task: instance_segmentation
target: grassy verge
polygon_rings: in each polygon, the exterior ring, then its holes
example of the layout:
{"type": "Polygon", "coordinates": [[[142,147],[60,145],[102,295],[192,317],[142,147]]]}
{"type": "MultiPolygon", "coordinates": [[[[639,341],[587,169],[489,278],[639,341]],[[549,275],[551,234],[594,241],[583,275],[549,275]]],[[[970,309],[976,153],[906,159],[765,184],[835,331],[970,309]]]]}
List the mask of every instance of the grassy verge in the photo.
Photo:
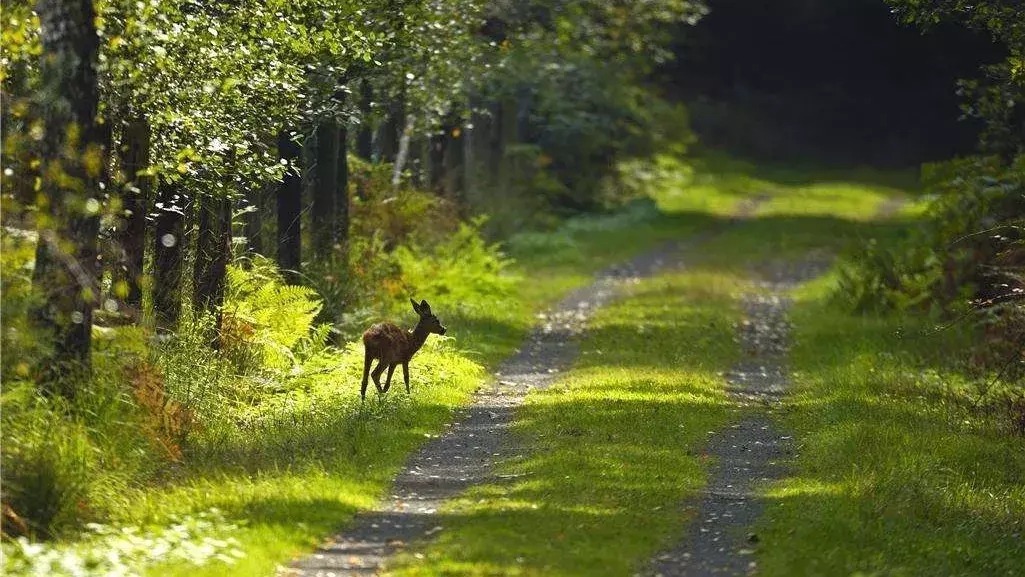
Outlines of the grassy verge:
{"type": "Polygon", "coordinates": [[[1025,453],[1020,438],[1009,436],[995,420],[970,410],[956,392],[966,379],[951,361],[969,334],[956,329],[934,334],[922,319],[850,316],[830,305],[827,298],[835,278],[827,278],[801,290],[793,315],[797,329],[793,364],[799,375],[797,389],[783,423],[802,443],[792,477],[768,490],[770,504],[763,527],[762,573],[766,575],[838,575],[861,574],[912,575],[1019,575],[1025,553],[1025,453]]]}

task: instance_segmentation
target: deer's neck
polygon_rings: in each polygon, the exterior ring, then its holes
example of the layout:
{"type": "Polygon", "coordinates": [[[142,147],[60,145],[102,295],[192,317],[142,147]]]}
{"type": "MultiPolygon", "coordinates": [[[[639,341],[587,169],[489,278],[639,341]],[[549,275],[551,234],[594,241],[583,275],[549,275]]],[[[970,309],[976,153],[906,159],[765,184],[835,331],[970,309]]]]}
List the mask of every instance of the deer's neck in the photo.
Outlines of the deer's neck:
{"type": "Polygon", "coordinates": [[[409,348],[408,357],[410,358],[417,353],[424,344],[429,334],[428,330],[419,323],[411,330],[408,333],[408,338],[409,348]]]}

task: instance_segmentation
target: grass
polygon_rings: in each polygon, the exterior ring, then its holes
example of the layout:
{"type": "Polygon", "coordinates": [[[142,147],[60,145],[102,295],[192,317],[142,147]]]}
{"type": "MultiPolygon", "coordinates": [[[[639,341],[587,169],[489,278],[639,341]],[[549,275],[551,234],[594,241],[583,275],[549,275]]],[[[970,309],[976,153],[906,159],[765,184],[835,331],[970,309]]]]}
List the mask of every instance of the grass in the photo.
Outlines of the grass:
{"type": "Polygon", "coordinates": [[[512,483],[475,487],[449,506],[437,523],[445,528],[438,540],[421,553],[422,559],[406,556],[395,575],[494,574],[555,575],[627,575],[637,559],[649,554],[668,536],[680,532],[681,501],[704,483],[706,472],[700,449],[709,431],[721,427],[731,415],[719,375],[736,359],[732,326],[741,316],[730,296],[741,279],[709,270],[691,270],[646,280],[631,289],[628,297],[598,313],[575,370],[551,389],[536,395],[521,409],[515,430],[526,450],[524,455],[502,465],[502,473],[512,476],[512,483]]]}
{"type": "MultiPolygon", "coordinates": [[[[164,526],[177,517],[219,508],[245,556],[231,569],[216,561],[198,568],[182,562],[151,567],[152,575],[267,575],[341,528],[359,511],[374,505],[411,452],[443,426],[491,368],[518,347],[542,307],[590,279],[596,270],[663,242],[714,229],[721,233],[689,254],[686,269],[643,281],[626,298],[599,312],[576,366],[550,390],[532,395],[521,409],[515,431],[526,450],[501,466],[511,481],[472,489],[442,512],[440,538],[396,564],[395,574],[540,575],[625,575],[638,568],[653,552],[685,532],[687,515],[680,506],[703,486],[708,464],[701,450],[708,433],[740,415],[723,393],[721,374],[737,357],[732,325],[739,317],[736,300],[751,262],[801,256],[814,249],[825,255],[870,238],[889,243],[914,223],[922,209],[904,175],[863,170],[842,173],[768,169],[713,155],[692,166],[662,158],[645,183],[655,202],[639,202],[618,213],[575,220],[549,233],[516,235],[506,244],[521,280],[510,298],[449,306],[425,294],[456,339],[432,343],[412,367],[414,395],[399,390],[357,409],[359,357],[354,348],[343,369],[309,379],[308,394],[325,402],[303,413],[305,417],[259,434],[236,430],[238,439],[174,469],[162,484],[125,490],[113,523],[164,526]],[[739,201],[766,195],[753,218],[737,227],[724,226],[739,201]],[[911,201],[889,221],[873,219],[882,203],[897,195],[911,201]]],[[[966,335],[954,332],[931,339],[896,339],[898,326],[908,335],[923,326],[913,319],[852,317],[833,307],[828,298],[833,276],[797,291],[795,367],[801,376],[780,427],[795,431],[803,447],[790,479],[766,489],[771,504],[759,532],[764,537],[758,559],[764,574],[1002,574],[1022,555],[1025,461],[1019,441],[1009,439],[989,420],[922,386],[921,374],[960,378],[944,360],[966,335]]]]}
{"type": "MultiPolygon", "coordinates": [[[[144,487],[125,495],[125,507],[112,520],[125,525],[161,525],[173,518],[215,508],[238,527],[232,533],[245,555],[229,570],[246,575],[271,574],[280,565],[314,548],[321,540],[339,530],[357,512],[375,505],[409,455],[429,436],[440,432],[454,408],[464,405],[488,369],[509,355],[522,341],[540,309],[563,294],[589,281],[594,271],[668,239],[700,230],[709,220],[697,217],[670,220],[657,213],[643,212],[638,215],[591,217],[571,221],[550,235],[559,237],[560,249],[539,251],[509,249],[517,262],[510,274],[521,278],[514,295],[499,302],[462,302],[447,315],[445,301],[427,295],[454,337],[439,345],[433,338],[411,366],[414,395],[408,398],[399,387],[383,400],[373,398],[360,410],[356,395],[362,358],[354,349],[341,370],[311,379],[307,393],[314,398],[340,397],[303,420],[245,438],[194,450],[188,462],[165,487],[144,487]],[[609,241],[638,223],[644,232],[609,241]]],[[[229,568],[215,560],[199,567],[179,562],[150,567],[150,575],[220,575],[229,568]]]]}
{"type": "Polygon", "coordinates": [[[1025,552],[1025,454],[1020,439],[1008,435],[998,421],[970,410],[962,399],[938,391],[935,376],[945,392],[955,389],[965,378],[953,360],[971,333],[956,330],[935,333],[925,319],[851,316],[831,306],[828,297],[834,278],[827,278],[803,289],[793,313],[797,345],[792,357],[799,380],[782,425],[795,433],[802,446],[791,477],[766,491],[771,503],[760,532],[764,545],[760,560],[763,575],[1011,575],[1020,574],[1025,552]]]}
{"type": "Polygon", "coordinates": [[[721,375],[738,358],[732,326],[740,317],[737,296],[746,289],[747,268],[752,262],[803,255],[810,249],[835,253],[867,236],[896,236],[904,222],[869,223],[883,201],[901,193],[871,185],[811,181],[796,183],[775,181],[736,172],[736,166],[716,164],[717,173],[694,174],[661,160],[664,182],[653,182],[664,221],[709,218],[720,233],[687,254],[687,269],[646,280],[597,315],[575,368],[552,389],[532,395],[520,410],[517,432],[525,454],[505,462],[501,470],[514,481],[474,488],[447,508],[437,523],[445,528],[440,537],[421,550],[397,559],[393,575],[628,575],[641,568],[653,553],[682,535],[691,511],[680,507],[704,485],[709,460],[701,453],[709,432],[724,427],[742,413],[725,397],[721,375]],[[736,227],[725,227],[723,218],[742,201],[765,189],[773,192],[752,219],[736,227]]]}

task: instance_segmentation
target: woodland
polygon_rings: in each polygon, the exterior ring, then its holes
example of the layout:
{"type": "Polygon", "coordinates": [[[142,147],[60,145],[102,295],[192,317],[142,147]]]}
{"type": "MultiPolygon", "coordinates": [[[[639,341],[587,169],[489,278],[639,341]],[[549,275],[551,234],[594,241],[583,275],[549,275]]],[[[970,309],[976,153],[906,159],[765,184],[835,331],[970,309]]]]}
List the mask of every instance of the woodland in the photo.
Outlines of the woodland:
{"type": "Polygon", "coordinates": [[[744,358],[745,299],[785,261],[817,272],[786,288],[788,393],[767,416],[796,444],[786,475],[756,490],[764,509],[745,548],[765,575],[1014,575],[1025,555],[1025,7],[1015,0],[367,0],[2,0],[0,93],[0,494],[4,575],[269,575],[282,572],[378,505],[413,454],[444,433],[486,383],[502,383],[501,367],[557,318],[558,303],[657,247],[682,245],[681,266],[616,284],[618,296],[568,328],[575,356],[549,370],[554,381],[529,393],[510,418],[519,453],[495,461],[504,482],[479,483],[445,503],[439,534],[387,562],[389,575],[633,575],[696,520],[679,507],[715,478],[705,437],[756,410],[730,393],[729,374],[744,358]],[[424,312],[440,323],[410,363],[408,385],[360,396],[365,329],[387,319],[409,329],[424,312]]]}

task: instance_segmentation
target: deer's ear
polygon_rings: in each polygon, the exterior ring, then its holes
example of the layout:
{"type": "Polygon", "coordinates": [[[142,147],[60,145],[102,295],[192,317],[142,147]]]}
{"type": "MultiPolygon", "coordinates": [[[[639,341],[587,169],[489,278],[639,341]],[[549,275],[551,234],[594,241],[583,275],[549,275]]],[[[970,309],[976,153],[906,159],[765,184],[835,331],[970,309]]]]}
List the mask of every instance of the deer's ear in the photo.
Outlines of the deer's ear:
{"type": "Polygon", "coordinates": [[[421,314],[421,310],[419,305],[416,302],[416,301],[411,298],[410,297],[410,301],[412,305],[413,309],[417,314],[421,314]]]}
{"type": "Polygon", "coordinates": [[[429,315],[431,314],[431,310],[430,306],[427,302],[426,300],[422,300],[420,304],[420,311],[422,311],[422,314],[429,315]]]}

